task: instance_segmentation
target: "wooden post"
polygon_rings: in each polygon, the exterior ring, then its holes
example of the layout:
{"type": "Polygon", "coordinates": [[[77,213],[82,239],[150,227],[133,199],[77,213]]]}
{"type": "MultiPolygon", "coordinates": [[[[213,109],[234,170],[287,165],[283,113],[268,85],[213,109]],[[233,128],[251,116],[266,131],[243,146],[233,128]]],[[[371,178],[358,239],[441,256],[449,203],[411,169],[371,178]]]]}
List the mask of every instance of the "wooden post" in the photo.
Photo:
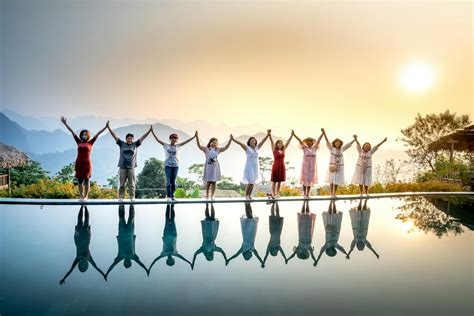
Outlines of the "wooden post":
{"type": "Polygon", "coordinates": [[[10,173],[11,175],[10,170],[10,168],[7,168],[7,179],[8,177],[7,181],[9,196],[11,195],[11,188],[10,173]]]}
{"type": "Polygon", "coordinates": [[[451,139],[447,141],[449,142],[447,143],[451,144],[450,149],[450,155],[449,162],[451,163],[453,162],[454,148],[454,144],[458,142],[458,141],[451,139]]]}

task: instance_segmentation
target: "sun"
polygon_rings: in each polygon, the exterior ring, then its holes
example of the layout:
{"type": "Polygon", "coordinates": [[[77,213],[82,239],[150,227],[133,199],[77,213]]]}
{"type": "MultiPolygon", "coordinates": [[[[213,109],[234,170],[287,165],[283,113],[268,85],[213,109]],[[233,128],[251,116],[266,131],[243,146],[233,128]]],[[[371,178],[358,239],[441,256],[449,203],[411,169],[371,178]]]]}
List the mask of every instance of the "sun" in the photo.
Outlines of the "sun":
{"type": "Polygon", "coordinates": [[[434,85],[436,75],[433,66],[427,63],[423,62],[416,62],[407,65],[401,72],[400,82],[403,87],[408,91],[413,92],[423,92],[429,89],[434,85]]]}

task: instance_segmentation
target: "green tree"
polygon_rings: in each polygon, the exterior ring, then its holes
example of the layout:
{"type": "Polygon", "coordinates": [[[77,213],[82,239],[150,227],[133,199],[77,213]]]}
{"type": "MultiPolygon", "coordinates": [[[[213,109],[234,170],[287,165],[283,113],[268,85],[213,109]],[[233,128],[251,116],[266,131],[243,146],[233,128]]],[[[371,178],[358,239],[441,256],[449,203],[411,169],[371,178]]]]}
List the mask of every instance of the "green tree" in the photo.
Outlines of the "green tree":
{"type": "Polygon", "coordinates": [[[193,188],[197,185],[196,184],[195,182],[190,180],[186,178],[177,177],[176,182],[176,184],[178,188],[189,189],[193,188]]]}
{"type": "Polygon", "coordinates": [[[11,169],[11,181],[14,186],[23,185],[28,185],[33,184],[37,182],[42,179],[48,179],[48,172],[44,170],[39,162],[33,160],[28,162],[28,164],[24,166],[11,169]]]}
{"type": "Polygon", "coordinates": [[[189,173],[194,176],[196,182],[202,181],[204,170],[204,164],[192,164],[188,169],[189,173]]]}
{"type": "Polygon", "coordinates": [[[470,120],[469,115],[458,115],[447,110],[445,112],[436,114],[430,114],[423,116],[418,112],[414,123],[401,131],[403,137],[399,138],[407,148],[406,152],[413,162],[423,169],[427,167],[436,172],[435,164],[440,156],[446,155],[446,153],[440,150],[433,150],[429,149],[429,145],[433,142],[453,132],[457,129],[462,128],[470,124],[470,120]]]}
{"type": "Polygon", "coordinates": [[[273,160],[271,157],[259,157],[259,165],[262,183],[263,184],[265,184],[267,182],[265,178],[265,174],[269,171],[270,171],[272,166],[273,160]]]}
{"type": "Polygon", "coordinates": [[[222,175],[221,177],[221,181],[217,183],[216,188],[222,190],[232,190],[239,191],[240,189],[240,185],[238,184],[233,183],[233,178],[231,177],[227,177],[222,175]]]}
{"type": "Polygon", "coordinates": [[[57,180],[64,183],[67,182],[74,182],[75,178],[75,163],[73,162],[69,164],[64,166],[61,170],[56,173],[55,178],[57,180]]]}
{"type": "Polygon", "coordinates": [[[157,189],[155,190],[144,190],[143,192],[137,191],[137,197],[154,197],[158,195],[162,192],[166,185],[166,180],[163,161],[161,161],[155,158],[151,158],[146,160],[144,166],[142,170],[137,177],[137,189],[157,189]]]}

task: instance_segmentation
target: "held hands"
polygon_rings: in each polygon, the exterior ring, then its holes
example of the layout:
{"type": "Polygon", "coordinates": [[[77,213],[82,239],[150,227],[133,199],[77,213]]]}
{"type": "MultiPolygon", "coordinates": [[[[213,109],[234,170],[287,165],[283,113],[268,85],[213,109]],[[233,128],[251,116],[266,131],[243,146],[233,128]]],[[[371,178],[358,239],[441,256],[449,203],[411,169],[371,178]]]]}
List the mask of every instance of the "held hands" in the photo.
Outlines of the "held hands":
{"type": "Polygon", "coordinates": [[[271,135],[271,129],[268,129],[267,131],[267,135],[271,135]]]}
{"type": "Polygon", "coordinates": [[[385,137],[383,141],[384,142],[388,141],[387,140],[387,137],[385,137]]]}
{"type": "Polygon", "coordinates": [[[358,137],[356,134],[355,135],[354,133],[353,137],[356,141],[358,137]]]}
{"type": "Polygon", "coordinates": [[[67,118],[63,116],[61,116],[60,121],[64,124],[68,123],[67,122],[67,118]]]}
{"type": "Polygon", "coordinates": [[[325,133],[325,129],[323,128],[321,128],[321,131],[324,135],[325,133]]]}

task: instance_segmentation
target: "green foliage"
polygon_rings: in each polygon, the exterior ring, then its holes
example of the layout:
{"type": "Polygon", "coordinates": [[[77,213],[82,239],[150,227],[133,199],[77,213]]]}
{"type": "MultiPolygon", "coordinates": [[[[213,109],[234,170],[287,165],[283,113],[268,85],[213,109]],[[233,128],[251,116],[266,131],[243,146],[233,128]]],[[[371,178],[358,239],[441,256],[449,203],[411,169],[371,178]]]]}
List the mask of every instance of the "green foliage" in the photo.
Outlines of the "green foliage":
{"type": "Polygon", "coordinates": [[[240,188],[241,190],[241,186],[242,185],[233,183],[233,181],[232,177],[221,176],[221,181],[217,183],[216,188],[222,190],[231,190],[238,191],[240,188]]]}
{"type": "Polygon", "coordinates": [[[115,174],[113,177],[107,178],[108,186],[111,188],[117,188],[118,186],[118,174],[115,174]]]}
{"type": "Polygon", "coordinates": [[[35,161],[29,161],[27,165],[11,169],[11,179],[12,187],[23,185],[28,185],[36,183],[40,180],[48,178],[48,173],[44,170],[39,162],[35,161]]]}
{"type": "Polygon", "coordinates": [[[469,115],[458,115],[447,110],[445,112],[436,114],[428,114],[423,117],[418,113],[414,123],[401,131],[403,137],[400,139],[407,148],[406,152],[414,163],[418,165],[421,170],[428,166],[433,172],[436,171],[435,163],[440,156],[446,156],[446,153],[440,150],[432,150],[428,148],[431,143],[438,140],[442,137],[454,132],[457,129],[462,128],[470,124],[470,120],[469,115]]]}
{"type": "Polygon", "coordinates": [[[187,195],[186,191],[182,188],[177,188],[175,191],[174,196],[177,198],[186,198],[187,196],[187,195]]]}
{"type": "Polygon", "coordinates": [[[191,189],[197,186],[197,184],[193,181],[190,180],[186,178],[177,177],[176,182],[177,188],[182,188],[186,190],[189,189],[191,189]]]}
{"type": "Polygon", "coordinates": [[[202,180],[204,171],[204,164],[193,164],[188,168],[188,172],[192,175],[194,176],[195,181],[197,181],[198,182],[202,180]]]}
{"type": "Polygon", "coordinates": [[[75,178],[75,163],[73,162],[63,167],[61,170],[57,172],[54,178],[59,181],[62,182],[74,182],[75,178]]]}
{"type": "Polygon", "coordinates": [[[156,158],[151,158],[147,160],[146,159],[143,169],[137,177],[137,197],[156,197],[159,193],[155,190],[149,190],[140,191],[140,189],[162,189],[166,187],[166,178],[164,169],[164,163],[156,158]]]}
{"type": "Polygon", "coordinates": [[[268,183],[267,182],[265,178],[266,173],[267,173],[272,170],[271,169],[273,161],[273,158],[269,157],[258,157],[259,161],[260,174],[261,176],[262,184],[268,183]]]}
{"type": "MultiPolygon", "coordinates": [[[[447,182],[439,181],[427,181],[425,182],[418,182],[404,183],[400,182],[394,183],[388,183],[384,184],[380,183],[376,183],[369,188],[369,193],[387,193],[410,192],[455,192],[464,191],[462,186],[459,184],[447,182]]],[[[360,193],[359,186],[357,185],[352,184],[348,185],[344,185],[339,187],[336,193],[340,195],[359,194],[360,193]]],[[[329,195],[329,186],[325,186],[320,188],[320,195],[329,195]]]]}
{"type": "Polygon", "coordinates": [[[431,171],[422,172],[417,175],[417,182],[424,182],[437,179],[454,179],[459,181],[463,185],[469,185],[470,183],[469,166],[462,161],[456,160],[451,163],[444,157],[439,157],[435,163],[435,171],[431,171]]]}

